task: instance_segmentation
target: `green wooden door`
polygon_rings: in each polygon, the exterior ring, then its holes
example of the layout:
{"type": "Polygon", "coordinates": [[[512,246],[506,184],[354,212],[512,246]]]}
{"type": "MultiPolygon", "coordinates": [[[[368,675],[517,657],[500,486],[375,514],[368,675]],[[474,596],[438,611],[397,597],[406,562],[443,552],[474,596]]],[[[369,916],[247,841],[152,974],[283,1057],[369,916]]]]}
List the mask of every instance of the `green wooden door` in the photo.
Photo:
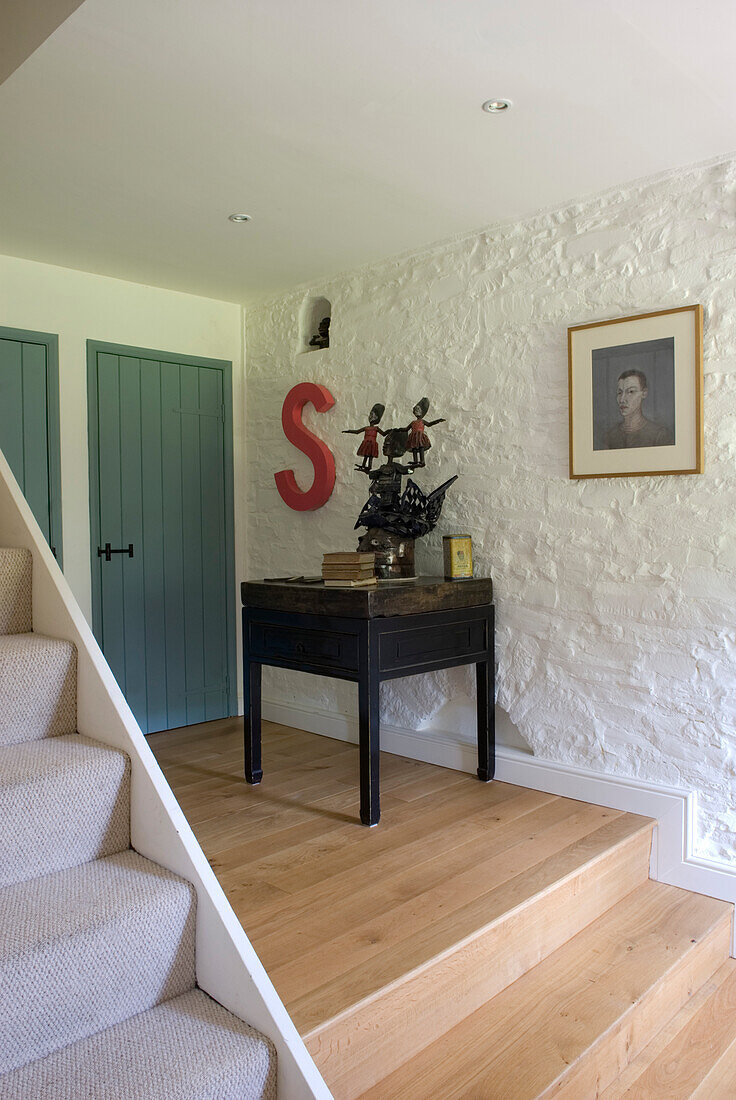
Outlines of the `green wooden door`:
{"type": "Polygon", "coordinates": [[[88,366],[93,594],[93,625],[101,647],[144,733],[230,716],[236,712],[234,666],[231,365],[227,363],[88,342],[88,366]]]}
{"type": "Polygon", "coordinates": [[[62,559],[59,439],[58,363],[58,338],[54,335],[0,327],[0,445],[44,535],[60,563],[62,559]]]}

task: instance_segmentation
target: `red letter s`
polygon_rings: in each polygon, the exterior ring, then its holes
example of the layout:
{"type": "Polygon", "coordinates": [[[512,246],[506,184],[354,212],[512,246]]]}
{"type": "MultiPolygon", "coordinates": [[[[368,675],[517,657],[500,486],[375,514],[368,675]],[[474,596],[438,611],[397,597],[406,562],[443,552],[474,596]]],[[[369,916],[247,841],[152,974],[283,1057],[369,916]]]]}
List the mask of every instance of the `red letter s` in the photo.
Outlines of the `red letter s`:
{"type": "Polygon", "coordinates": [[[311,402],[318,412],[325,412],[334,405],[335,400],[327,388],[312,382],[303,382],[292,388],[285,398],[282,410],[282,423],[284,432],[288,440],[308,457],[314,466],[314,480],[310,489],[304,492],[299,488],[292,470],[282,470],[274,475],[279,494],[289,507],[299,511],[314,510],[325,504],[333,491],[335,480],[335,464],[333,455],[328,446],[304,426],[301,418],[304,405],[311,402]]]}

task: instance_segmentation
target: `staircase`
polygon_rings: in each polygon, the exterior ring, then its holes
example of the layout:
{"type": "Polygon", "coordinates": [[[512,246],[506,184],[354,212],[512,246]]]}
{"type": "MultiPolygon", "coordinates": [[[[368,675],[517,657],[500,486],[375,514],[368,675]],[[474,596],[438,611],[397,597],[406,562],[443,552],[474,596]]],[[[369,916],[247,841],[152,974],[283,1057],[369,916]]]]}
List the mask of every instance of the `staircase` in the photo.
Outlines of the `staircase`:
{"type": "MultiPolygon", "coordinates": [[[[478,849],[476,863],[434,890],[439,914],[425,924],[432,892],[424,894],[416,936],[306,995],[287,1004],[336,1100],[529,1100],[542,1097],[595,1098],[727,1098],[736,1094],[736,963],[729,959],[732,908],[725,903],[647,880],[652,823],[625,813],[555,851],[554,825],[539,832],[540,811],[527,820],[528,844],[517,836],[507,851],[490,856],[478,849]],[[471,889],[478,899],[457,907],[465,883],[489,873],[488,889],[471,889]],[[536,848],[541,860],[529,859],[524,848],[536,848]]],[[[543,808],[551,822],[568,800],[556,799],[543,808]]],[[[379,916],[370,923],[373,941],[381,942],[384,923],[379,916]]],[[[568,841],[572,819],[563,819],[568,841]]]]}
{"type": "MultiPolygon", "coordinates": [[[[614,1084],[634,1058],[655,1040],[662,1028],[683,1012],[690,997],[718,973],[720,981],[735,977],[728,955],[730,917],[723,904],[652,882],[634,891],[563,946],[441,1035],[431,1047],[424,1049],[360,1094],[367,1099],[387,1098],[471,1097],[475,1100],[544,1097],[593,1098],[614,1095],[614,1084]]],[[[672,1099],[677,1076],[691,1074],[690,1049],[686,1047],[669,1088],[642,1094],[635,1089],[630,1095],[672,1099]]],[[[736,1020],[729,1020],[730,1041],[736,1041],[736,1020]]],[[[642,1053],[642,1065],[649,1061],[649,1053],[642,1053]]]]}
{"type": "MultiPolygon", "coordinates": [[[[336,1100],[530,1100],[534,1098],[668,1098],[697,1096],[711,1100],[736,1096],[736,963],[729,958],[732,907],[723,902],[647,880],[652,823],[625,813],[525,869],[524,839],[498,858],[478,849],[476,864],[433,890],[439,908],[431,923],[424,923],[433,892],[424,894],[415,936],[303,996],[286,1003],[336,1100]],[[464,885],[492,870],[504,880],[467,905],[455,907],[464,885]]],[[[542,854],[555,829],[539,834],[529,821],[529,844],[542,854]]],[[[381,943],[384,920],[369,921],[373,942],[381,943]]]]}
{"type": "Polygon", "coordinates": [[[362,830],[355,825],[357,748],[279,726],[267,729],[268,781],[243,792],[240,728],[222,723],[222,732],[207,727],[168,735],[157,750],[248,932],[335,1100],[526,1100],[537,1098],[660,1100],[724,1100],[736,1096],[736,962],[730,958],[731,905],[648,879],[653,822],[642,817],[502,783],[480,785],[467,776],[392,756],[382,757],[384,812],[379,830],[362,830]]]}
{"type": "Polygon", "coordinates": [[[272,1043],[197,988],[195,976],[196,896],[190,884],[130,848],[130,761],[124,753],[76,733],[77,652],[70,642],[32,633],[32,555],[25,549],[0,549],[0,1099],[10,1100],[115,1100],[119,1097],[164,1100],[272,1100],[276,1094],[276,1058],[272,1043]]]}
{"type": "MultiPolygon", "coordinates": [[[[643,1077],[662,1053],[654,1043],[665,1027],[673,1040],[685,1026],[696,1030],[707,1051],[713,1016],[711,996],[736,1003],[736,963],[729,959],[731,907],[724,903],[647,880],[651,824],[630,815],[623,815],[525,871],[523,845],[514,844],[506,858],[518,862],[519,872],[458,910],[449,898],[462,890],[462,874],[444,889],[448,913],[419,928],[412,939],[292,1002],[284,997],[311,1053],[337,1100],[456,1100],[529,1100],[540,1097],[594,1098],[691,1096],[674,1090],[672,1081],[661,1091],[616,1093],[613,1084],[630,1065],[643,1077]],[[690,998],[701,990],[707,994],[700,1017],[692,1017],[690,998]]],[[[736,1055],[736,1014],[721,1022],[721,1048],[736,1055]]],[[[378,917],[370,923],[373,940],[381,943],[383,921],[378,917]]],[[[689,1043],[677,1068],[692,1074],[689,1043]]],[[[714,1059],[701,1054],[701,1069],[711,1069],[714,1059]]],[[[479,851],[476,873],[482,877],[485,861],[479,851]]],[[[546,840],[537,833],[529,839],[541,849],[546,840]]]]}

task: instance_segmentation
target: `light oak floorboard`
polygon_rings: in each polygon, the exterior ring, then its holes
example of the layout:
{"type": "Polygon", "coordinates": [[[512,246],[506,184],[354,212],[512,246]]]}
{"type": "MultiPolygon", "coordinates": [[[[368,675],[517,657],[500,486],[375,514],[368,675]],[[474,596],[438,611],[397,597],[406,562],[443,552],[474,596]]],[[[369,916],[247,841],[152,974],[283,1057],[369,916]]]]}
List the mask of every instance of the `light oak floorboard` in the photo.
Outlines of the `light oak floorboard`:
{"type": "Polygon", "coordinates": [[[599,808],[587,808],[486,859],[429,893],[425,905],[409,905],[407,913],[418,916],[417,926],[408,919],[400,925],[394,943],[388,935],[380,954],[359,962],[348,955],[337,977],[303,999],[290,1000],[294,1017],[300,1030],[308,1031],[432,959],[539,895],[586,863],[596,839],[603,851],[608,851],[615,837],[611,830],[596,838],[599,828],[605,821],[599,808]]]}
{"type": "MultiPolygon", "coordinates": [[[[254,914],[253,933],[260,945],[264,937],[288,932],[295,927],[304,926],[307,914],[310,925],[317,924],[330,931],[329,919],[333,906],[349,899],[353,891],[369,888],[371,903],[380,907],[384,899],[402,898],[401,885],[403,877],[411,875],[417,843],[426,856],[440,841],[445,832],[461,822],[457,806],[452,806],[447,814],[448,807],[425,823],[424,837],[408,839],[401,831],[393,845],[386,850],[377,851],[373,859],[368,858],[369,852],[357,852],[350,865],[322,881],[317,877],[314,882],[292,898],[287,905],[279,907],[271,906],[254,914]],[[432,826],[439,826],[433,833],[432,826]]],[[[497,784],[495,791],[489,791],[489,820],[495,819],[505,807],[516,807],[520,801],[526,804],[528,792],[497,784]]],[[[357,919],[365,917],[365,908],[361,905],[357,919]]],[[[420,866],[426,866],[426,859],[420,859],[420,866]]]]}
{"type": "Polygon", "coordinates": [[[525,1100],[538,1097],[595,1098],[651,1040],[656,1033],[729,956],[730,909],[721,902],[650,882],[629,896],[438,1041],[364,1094],[366,1100],[423,1100],[434,1096],[449,1100],[525,1100]]]}
{"type": "Polygon", "coordinates": [[[727,962],[717,970],[690,998],[683,1006],[680,1011],[667,1022],[638,1056],[625,1067],[617,1078],[600,1095],[599,1100],[619,1100],[626,1095],[628,1090],[636,1083],[681,1031],[686,1027],[729,974],[729,966],[727,962]]]}
{"type": "Polygon", "coordinates": [[[720,1060],[693,1094],[692,1100],[733,1100],[736,1095],[736,1046],[732,1046],[720,1060]]]}
{"type": "MultiPolygon", "coordinates": [[[[488,953],[502,961],[491,981],[514,982],[514,966],[532,966],[558,948],[554,936],[572,934],[646,879],[651,824],[630,815],[500,783],[482,784],[473,776],[386,754],[381,757],[382,821],[371,831],[359,825],[358,754],[356,746],[264,722],[264,783],[252,788],[242,778],[242,720],[227,720],[154,735],[148,739],[235,910],[299,1028],[311,1044],[332,1051],[330,1077],[337,1100],[357,1095],[363,1069],[351,1083],[353,1065],[339,1033],[340,1021],[366,1009],[359,1021],[358,1048],[370,1023],[369,1005],[392,990],[381,1011],[390,1024],[405,982],[417,981],[417,1008],[424,997],[425,973],[438,977],[436,1017],[446,1012],[442,998],[476,971],[488,971],[488,953]],[[519,937],[525,948],[516,962],[507,963],[519,937]]],[[[441,1077],[431,1083],[420,1074],[418,1088],[379,1093],[387,1097],[517,1096],[516,1092],[455,1092],[456,1084],[441,1077]]],[[[489,1006],[477,1008],[471,999],[458,998],[464,1026],[489,1006]]],[[[382,1071],[384,1075],[403,1057],[411,1066],[428,1051],[414,1056],[391,1051],[382,1071]]],[[[357,1062],[381,1059],[381,1047],[368,1042],[357,1062]]],[[[602,954],[614,949],[607,940],[602,954]]]]}
{"type": "MultiPolygon", "coordinates": [[[[501,906],[496,918],[426,960],[425,964],[406,971],[367,998],[344,1010],[340,1016],[304,1035],[307,1046],[337,1097],[343,1100],[354,1097],[473,1012],[539,962],[621,898],[632,887],[646,879],[650,838],[648,830],[640,830],[612,847],[610,835],[601,845],[600,859],[591,858],[589,849],[581,863],[543,889],[519,897],[517,905],[501,906]]],[[[291,1008],[296,1022],[299,1018],[295,1003],[291,1008]]]]}
{"type": "Polygon", "coordinates": [[[657,1100],[665,1096],[669,1100],[690,1100],[710,1077],[711,1085],[720,1074],[736,1040],[736,961],[730,959],[682,1009],[635,1061],[603,1095],[601,1100],[657,1100]]]}
{"type": "MultiPolygon", "coordinates": [[[[463,904],[455,889],[457,877],[477,867],[479,844],[488,833],[496,853],[517,843],[521,817],[526,828],[539,828],[542,822],[559,820],[564,814],[552,799],[545,800],[536,792],[527,792],[494,807],[493,828],[489,826],[487,813],[474,815],[450,826],[433,839],[429,847],[424,839],[401,847],[402,861],[397,871],[383,863],[381,870],[381,889],[378,895],[371,876],[367,876],[361,867],[341,874],[340,896],[327,898],[310,906],[314,919],[326,922],[331,939],[326,942],[324,928],[317,939],[331,952],[338,950],[337,959],[325,959],[326,966],[344,966],[344,961],[335,941],[342,937],[352,937],[358,945],[365,939],[371,945],[387,946],[391,939],[414,933],[443,910],[443,899],[450,906],[463,904]],[[407,907],[419,910],[416,924],[407,907]]],[[[282,968],[297,954],[289,949],[288,940],[294,927],[304,921],[298,911],[288,923],[258,939],[262,951],[273,949],[282,968]]],[[[484,890],[482,873],[473,877],[472,888],[477,893],[484,890]]],[[[321,968],[322,977],[326,980],[330,973],[321,968]]],[[[308,963],[315,965],[317,960],[311,955],[308,963]]]]}

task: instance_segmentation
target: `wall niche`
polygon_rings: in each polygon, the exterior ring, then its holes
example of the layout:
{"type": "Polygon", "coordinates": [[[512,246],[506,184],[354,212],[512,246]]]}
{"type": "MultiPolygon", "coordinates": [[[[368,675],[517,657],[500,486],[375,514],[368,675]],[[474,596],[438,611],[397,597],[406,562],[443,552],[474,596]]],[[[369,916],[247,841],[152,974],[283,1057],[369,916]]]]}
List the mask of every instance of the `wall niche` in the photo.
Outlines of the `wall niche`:
{"type": "Polygon", "coordinates": [[[306,297],[300,310],[299,328],[300,337],[298,351],[300,353],[309,352],[330,346],[331,302],[323,297],[306,297]]]}

